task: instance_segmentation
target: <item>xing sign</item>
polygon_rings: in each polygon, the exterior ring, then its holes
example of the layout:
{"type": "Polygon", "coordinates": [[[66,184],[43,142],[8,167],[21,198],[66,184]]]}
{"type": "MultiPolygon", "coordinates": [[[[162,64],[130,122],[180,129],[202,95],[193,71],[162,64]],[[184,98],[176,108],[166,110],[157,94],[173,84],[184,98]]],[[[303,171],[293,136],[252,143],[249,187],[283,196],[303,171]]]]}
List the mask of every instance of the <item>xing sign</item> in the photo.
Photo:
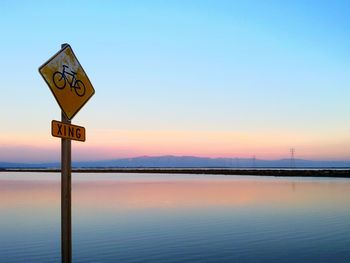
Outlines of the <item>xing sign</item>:
{"type": "Polygon", "coordinates": [[[75,55],[72,49],[69,45],[66,45],[57,53],[38,69],[40,73],[48,85],[60,107],[70,121],[85,104],[91,97],[95,91],[90,81],[75,55]]]}
{"type": "Polygon", "coordinates": [[[85,133],[86,135],[85,128],[80,126],[65,123],[53,120],[51,123],[51,132],[52,136],[62,138],[80,141],[84,142],[86,138],[85,133]]]}

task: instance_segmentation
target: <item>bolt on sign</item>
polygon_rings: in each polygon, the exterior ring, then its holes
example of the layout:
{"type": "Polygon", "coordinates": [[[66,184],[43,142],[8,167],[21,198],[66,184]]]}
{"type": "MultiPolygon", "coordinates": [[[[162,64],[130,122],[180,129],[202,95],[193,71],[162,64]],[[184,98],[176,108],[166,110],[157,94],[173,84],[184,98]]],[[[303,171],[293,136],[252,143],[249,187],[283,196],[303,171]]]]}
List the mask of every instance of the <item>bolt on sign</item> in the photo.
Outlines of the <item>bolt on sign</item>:
{"type": "Polygon", "coordinates": [[[86,131],[85,133],[85,128],[80,126],[69,124],[53,120],[51,123],[51,132],[52,136],[62,138],[84,142],[86,137],[85,138],[86,131]]]}
{"type": "Polygon", "coordinates": [[[38,69],[40,73],[48,85],[60,107],[68,119],[71,120],[77,113],[93,95],[95,91],[89,79],[74,53],[72,49],[69,45],[65,45],[65,47],[58,52],[38,69]]]}

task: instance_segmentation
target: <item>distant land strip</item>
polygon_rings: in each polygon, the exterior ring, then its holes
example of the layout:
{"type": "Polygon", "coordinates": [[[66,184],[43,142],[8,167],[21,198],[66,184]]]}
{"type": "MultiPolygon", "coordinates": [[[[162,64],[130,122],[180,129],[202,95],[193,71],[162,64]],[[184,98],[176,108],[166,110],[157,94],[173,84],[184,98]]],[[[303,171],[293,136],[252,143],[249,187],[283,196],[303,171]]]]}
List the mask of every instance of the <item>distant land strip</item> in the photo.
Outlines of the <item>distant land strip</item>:
{"type": "MultiPolygon", "coordinates": [[[[168,174],[199,174],[222,175],[236,175],[259,176],[291,177],[327,177],[350,178],[350,169],[235,169],[213,168],[73,168],[71,173],[145,173],[168,174]]],[[[40,169],[32,168],[34,169],[20,168],[1,168],[0,172],[55,172],[57,173],[62,171],[59,169],[40,169]]]]}

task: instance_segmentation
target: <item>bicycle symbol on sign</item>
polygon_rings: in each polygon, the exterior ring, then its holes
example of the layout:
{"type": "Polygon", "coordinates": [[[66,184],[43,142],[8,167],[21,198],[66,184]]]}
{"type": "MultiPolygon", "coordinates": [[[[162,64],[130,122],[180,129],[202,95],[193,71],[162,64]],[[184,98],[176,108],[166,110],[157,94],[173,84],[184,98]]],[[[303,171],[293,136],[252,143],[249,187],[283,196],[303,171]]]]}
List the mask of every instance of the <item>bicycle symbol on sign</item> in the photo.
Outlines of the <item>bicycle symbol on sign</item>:
{"type": "Polygon", "coordinates": [[[71,90],[71,92],[73,88],[75,92],[79,97],[83,97],[85,93],[85,87],[84,83],[80,80],[75,77],[77,73],[73,71],[69,72],[65,70],[69,67],[63,64],[63,68],[62,72],[58,71],[56,71],[53,75],[53,82],[58,89],[62,90],[66,87],[67,81],[70,86],[71,90]],[[71,78],[67,78],[69,77],[67,75],[71,76],[71,78]]]}

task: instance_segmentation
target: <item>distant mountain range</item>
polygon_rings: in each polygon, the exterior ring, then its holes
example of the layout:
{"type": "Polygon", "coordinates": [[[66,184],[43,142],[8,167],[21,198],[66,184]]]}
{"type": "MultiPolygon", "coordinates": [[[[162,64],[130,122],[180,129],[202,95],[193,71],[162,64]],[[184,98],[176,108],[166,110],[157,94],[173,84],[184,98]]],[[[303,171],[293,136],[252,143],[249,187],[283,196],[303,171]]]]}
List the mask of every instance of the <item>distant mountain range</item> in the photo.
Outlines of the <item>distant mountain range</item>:
{"type": "MultiPolygon", "coordinates": [[[[172,156],[158,156],[154,157],[148,156],[144,156],[132,158],[126,158],[109,160],[74,162],[72,166],[76,168],[119,168],[123,167],[132,168],[154,167],[165,168],[289,168],[293,167],[293,164],[290,159],[268,160],[264,160],[249,158],[209,158],[189,156],[172,156]]],[[[317,161],[311,160],[295,159],[294,162],[294,167],[299,168],[350,168],[350,161],[317,161]]],[[[0,162],[0,168],[60,168],[60,162],[46,163],[20,163],[0,162]]]]}

